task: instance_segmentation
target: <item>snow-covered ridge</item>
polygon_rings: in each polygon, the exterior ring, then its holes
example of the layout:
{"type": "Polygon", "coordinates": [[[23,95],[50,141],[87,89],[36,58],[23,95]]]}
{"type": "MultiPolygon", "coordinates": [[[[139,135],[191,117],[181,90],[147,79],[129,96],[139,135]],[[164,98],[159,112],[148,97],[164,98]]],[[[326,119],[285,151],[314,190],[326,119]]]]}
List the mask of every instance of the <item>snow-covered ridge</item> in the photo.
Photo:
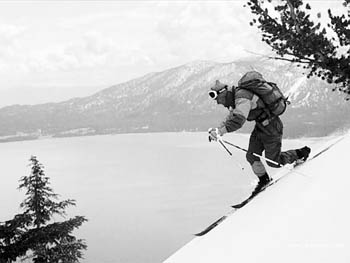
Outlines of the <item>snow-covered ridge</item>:
{"type": "MultiPolygon", "coordinates": [[[[164,263],[211,262],[229,263],[227,262],[277,263],[284,262],[288,263],[303,262],[313,263],[326,262],[349,262],[350,230],[348,226],[350,215],[348,208],[350,178],[348,171],[348,157],[347,152],[350,146],[350,138],[349,133],[344,139],[317,157],[297,169],[298,173],[288,172],[284,179],[272,186],[243,208],[234,213],[206,235],[194,239],[167,259],[164,263]]],[[[340,138],[330,138],[313,151],[318,152],[339,139],[340,138]]],[[[280,176],[287,171],[281,171],[280,176]]]]}
{"type": "MultiPolygon", "coordinates": [[[[79,130],[87,127],[96,134],[102,134],[114,132],[144,132],[143,127],[150,127],[146,130],[150,132],[173,131],[204,131],[220,122],[224,109],[219,107],[208,98],[207,92],[217,79],[229,85],[235,85],[244,73],[253,69],[261,72],[266,80],[277,83],[284,92],[289,93],[292,103],[282,117],[285,124],[285,135],[295,137],[300,135],[317,136],[325,136],[338,129],[350,127],[350,119],[344,117],[344,112],[349,112],[350,104],[345,102],[344,98],[327,89],[327,84],[317,79],[306,79],[298,67],[262,60],[241,60],[228,63],[219,63],[208,61],[196,61],[159,72],[154,72],[138,78],[110,87],[88,97],[72,99],[64,102],[28,106],[24,105],[15,105],[0,109],[0,136],[14,136],[18,133],[32,134],[40,129],[45,136],[51,136],[69,134],[71,130],[79,130]]],[[[250,128],[243,127],[242,132],[250,132],[250,128]]]]}

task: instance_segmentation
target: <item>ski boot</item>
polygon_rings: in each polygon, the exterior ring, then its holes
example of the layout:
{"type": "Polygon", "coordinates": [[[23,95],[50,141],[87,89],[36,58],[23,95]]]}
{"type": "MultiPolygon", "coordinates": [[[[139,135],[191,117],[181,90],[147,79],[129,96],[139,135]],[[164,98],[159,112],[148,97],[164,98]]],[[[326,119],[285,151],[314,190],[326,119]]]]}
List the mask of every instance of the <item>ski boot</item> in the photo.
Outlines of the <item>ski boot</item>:
{"type": "Polygon", "coordinates": [[[305,162],[308,158],[311,151],[312,150],[308,147],[306,146],[302,147],[304,148],[298,149],[296,151],[298,157],[298,161],[299,160],[303,162],[305,162]]]}
{"type": "Polygon", "coordinates": [[[266,172],[264,175],[258,177],[259,179],[258,183],[251,195],[251,196],[255,196],[257,194],[272,181],[272,180],[266,172]]]}

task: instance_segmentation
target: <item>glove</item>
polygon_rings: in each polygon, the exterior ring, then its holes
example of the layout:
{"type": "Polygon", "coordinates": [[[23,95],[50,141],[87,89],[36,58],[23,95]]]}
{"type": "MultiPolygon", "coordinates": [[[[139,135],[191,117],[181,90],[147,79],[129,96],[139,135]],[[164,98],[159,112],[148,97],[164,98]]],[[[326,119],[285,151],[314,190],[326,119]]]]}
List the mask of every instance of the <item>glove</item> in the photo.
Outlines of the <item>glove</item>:
{"type": "Polygon", "coordinates": [[[217,128],[211,128],[208,130],[209,136],[209,142],[213,141],[217,141],[218,137],[222,135],[219,131],[219,129],[217,128]]]}

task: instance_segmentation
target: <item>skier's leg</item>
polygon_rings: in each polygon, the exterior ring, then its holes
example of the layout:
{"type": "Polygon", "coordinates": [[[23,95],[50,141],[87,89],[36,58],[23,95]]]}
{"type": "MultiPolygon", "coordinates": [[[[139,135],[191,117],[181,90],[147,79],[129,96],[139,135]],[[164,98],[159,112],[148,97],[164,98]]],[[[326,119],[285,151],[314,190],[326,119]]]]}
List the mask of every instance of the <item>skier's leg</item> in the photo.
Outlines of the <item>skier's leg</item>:
{"type": "MultiPolygon", "coordinates": [[[[269,129],[272,135],[261,134],[261,137],[264,145],[265,151],[265,157],[274,161],[282,165],[289,163],[293,163],[297,160],[302,158],[306,159],[310,151],[308,147],[300,149],[281,152],[282,141],[283,129],[283,124],[279,118],[275,118],[269,125],[269,129]]],[[[267,163],[269,166],[278,168],[279,166],[267,161],[267,163]]]]}
{"type": "MultiPolygon", "coordinates": [[[[308,157],[310,152],[310,148],[306,146],[300,149],[292,150],[281,152],[281,138],[273,138],[267,142],[264,143],[265,151],[265,157],[279,163],[279,164],[284,165],[289,163],[293,163],[298,160],[300,160],[305,161],[308,157]]],[[[277,168],[281,167],[267,161],[267,163],[269,166],[277,168]]]]}
{"type": "MultiPolygon", "coordinates": [[[[290,150],[282,152],[281,151],[282,139],[281,135],[276,137],[271,137],[267,139],[264,141],[265,153],[265,157],[274,161],[282,165],[295,162],[298,158],[298,156],[296,150],[290,150]]],[[[279,166],[267,161],[267,164],[272,167],[278,168],[279,166]]]]}
{"type": "Polygon", "coordinates": [[[254,129],[250,137],[249,143],[248,152],[246,155],[247,160],[250,164],[254,173],[255,174],[259,177],[264,175],[266,172],[266,170],[264,166],[259,157],[257,157],[250,153],[255,153],[261,155],[264,149],[264,147],[262,143],[259,138],[258,133],[256,129],[254,129]]]}
{"type": "Polygon", "coordinates": [[[246,157],[248,161],[251,165],[253,171],[258,178],[259,180],[257,185],[253,191],[251,195],[252,197],[256,194],[261,191],[261,189],[271,181],[271,179],[267,173],[265,168],[259,157],[257,157],[250,153],[255,153],[261,155],[264,149],[264,147],[263,142],[262,144],[259,134],[261,133],[256,129],[255,128],[251,135],[249,143],[248,152],[246,156],[246,157]]]}

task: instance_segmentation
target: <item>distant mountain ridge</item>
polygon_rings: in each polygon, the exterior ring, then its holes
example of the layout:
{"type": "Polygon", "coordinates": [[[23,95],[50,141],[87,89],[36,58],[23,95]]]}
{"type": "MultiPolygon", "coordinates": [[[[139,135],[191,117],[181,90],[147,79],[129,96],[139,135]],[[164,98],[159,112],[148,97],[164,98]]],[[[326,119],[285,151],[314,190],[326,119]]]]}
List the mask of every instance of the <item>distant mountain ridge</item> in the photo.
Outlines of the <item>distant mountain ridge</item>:
{"type": "MultiPolygon", "coordinates": [[[[350,120],[346,113],[350,112],[350,103],[345,101],[342,94],[332,92],[325,82],[314,78],[309,80],[301,73],[301,69],[292,65],[269,60],[243,60],[230,63],[219,63],[208,61],[196,61],[161,72],[151,73],[136,79],[107,88],[91,96],[73,99],[58,103],[49,103],[37,105],[16,105],[0,108],[0,134],[3,140],[31,139],[46,136],[55,137],[134,132],[193,131],[204,131],[211,127],[218,125],[225,117],[227,110],[208,98],[207,91],[216,79],[231,85],[236,85],[241,76],[246,72],[254,69],[262,73],[267,80],[277,83],[282,90],[288,95],[292,103],[283,117],[285,125],[285,134],[290,137],[303,136],[323,136],[340,129],[347,129],[350,125],[350,120]]],[[[241,130],[246,133],[251,130],[252,125],[248,125],[241,130]]]]}

